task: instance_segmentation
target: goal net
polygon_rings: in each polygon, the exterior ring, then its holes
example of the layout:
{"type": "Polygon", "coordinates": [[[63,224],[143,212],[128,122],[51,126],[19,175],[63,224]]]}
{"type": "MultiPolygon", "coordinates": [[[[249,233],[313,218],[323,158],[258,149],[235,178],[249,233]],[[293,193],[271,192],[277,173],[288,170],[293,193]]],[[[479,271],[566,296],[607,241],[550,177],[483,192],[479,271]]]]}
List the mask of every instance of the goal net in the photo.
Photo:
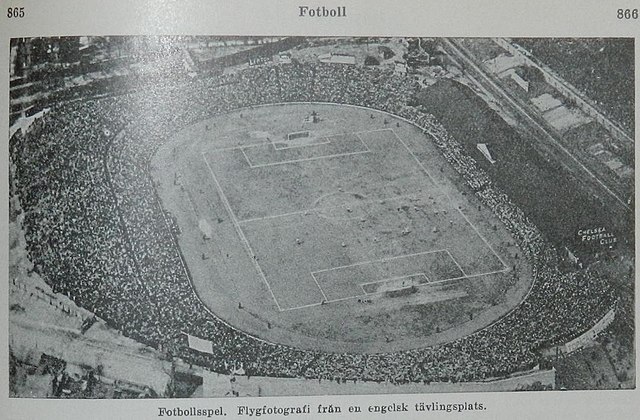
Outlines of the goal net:
{"type": "Polygon", "coordinates": [[[297,132],[287,133],[287,140],[294,140],[300,138],[305,138],[310,136],[310,132],[308,131],[301,131],[297,132]]]}

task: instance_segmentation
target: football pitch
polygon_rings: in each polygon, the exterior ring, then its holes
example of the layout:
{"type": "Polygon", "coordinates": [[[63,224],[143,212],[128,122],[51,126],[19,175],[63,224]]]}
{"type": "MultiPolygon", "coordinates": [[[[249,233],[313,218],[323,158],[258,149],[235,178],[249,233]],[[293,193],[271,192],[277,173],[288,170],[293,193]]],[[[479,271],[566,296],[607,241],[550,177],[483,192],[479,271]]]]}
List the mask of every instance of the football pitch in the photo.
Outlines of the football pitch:
{"type": "Polygon", "coordinates": [[[279,310],[293,310],[352,298],[365,298],[372,293],[498,272],[507,269],[501,260],[460,211],[432,180],[427,170],[391,128],[321,137],[317,143],[276,148],[270,141],[235,148],[203,152],[203,158],[242,243],[255,263],[256,271],[269,290],[279,310]]]}
{"type": "MultiPolygon", "coordinates": [[[[368,316],[434,302],[465,306],[456,302],[462,298],[478,312],[488,306],[477,301],[513,269],[506,234],[492,215],[446,180],[443,157],[434,154],[433,145],[407,122],[379,112],[356,108],[314,104],[293,104],[244,110],[199,123],[177,134],[175,142],[160,151],[153,165],[165,167],[157,177],[164,208],[175,218],[180,230],[178,242],[198,295],[220,317],[246,326],[249,331],[259,330],[267,337],[277,329],[306,331],[306,327],[284,326],[288,324],[361,316],[363,305],[368,316]],[[237,321],[245,316],[250,325],[237,321]]],[[[470,310],[460,309],[465,317],[470,310]]]]}

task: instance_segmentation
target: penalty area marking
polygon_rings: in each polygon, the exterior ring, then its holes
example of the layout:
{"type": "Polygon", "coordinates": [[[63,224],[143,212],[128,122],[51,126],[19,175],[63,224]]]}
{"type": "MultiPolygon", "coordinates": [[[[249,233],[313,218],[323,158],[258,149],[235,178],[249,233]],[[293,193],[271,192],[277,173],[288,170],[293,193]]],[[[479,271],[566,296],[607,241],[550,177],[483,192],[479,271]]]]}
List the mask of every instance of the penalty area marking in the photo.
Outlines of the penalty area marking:
{"type": "MultiPolygon", "coordinates": [[[[253,164],[244,150],[246,147],[239,147],[246,161],[250,168],[257,168],[282,165],[293,163],[319,160],[338,157],[358,155],[372,152],[368,145],[363,141],[359,134],[379,131],[383,130],[373,130],[368,131],[336,134],[329,136],[325,136],[326,142],[307,145],[292,146],[288,147],[276,148],[273,142],[270,143],[276,151],[291,149],[298,149],[328,144],[333,144],[337,143],[329,139],[342,136],[347,137],[351,135],[355,136],[362,145],[364,146],[365,150],[353,151],[355,152],[338,153],[311,157],[298,159],[292,159],[283,161],[260,164],[253,164]]],[[[249,147],[256,147],[261,144],[248,146],[249,147]]]]}
{"type": "MultiPolygon", "coordinates": [[[[389,292],[387,291],[380,291],[369,293],[363,290],[364,294],[361,294],[329,300],[282,309],[279,311],[284,312],[302,309],[319,306],[326,304],[335,303],[357,298],[361,298],[369,296],[377,296],[389,292]]],[[[427,283],[415,285],[415,287],[420,288],[437,284],[460,280],[469,279],[503,273],[509,271],[508,267],[504,269],[487,272],[469,275],[454,277],[451,278],[433,281],[428,281],[427,283]]],[[[386,279],[380,281],[387,281],[392,279],[386,279]]]]}

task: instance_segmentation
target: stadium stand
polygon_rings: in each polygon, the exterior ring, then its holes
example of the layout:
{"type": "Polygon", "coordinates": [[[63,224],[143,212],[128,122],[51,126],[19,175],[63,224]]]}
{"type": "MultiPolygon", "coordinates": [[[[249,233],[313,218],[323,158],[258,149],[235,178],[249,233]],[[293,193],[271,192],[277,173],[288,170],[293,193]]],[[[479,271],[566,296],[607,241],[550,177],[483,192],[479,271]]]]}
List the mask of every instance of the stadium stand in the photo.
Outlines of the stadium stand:
{"type": "Polygon", "coordinates": [[[232,366],[242,366],[247,375],[388,382],[392,383],[483,380],[530,369],[539,364],[543,348],[567,342],[592,327],[616,303],[609,281],[588,270],[563,272],[558,269],[559,252],[520,209],[503,193],[434,117],[408,104],[417,85],[413,79],[393,77],[393,72],[379,68],[295,63],[246,68],[236,73],[189,80],[168,78],[141,91],[59,104],[31,126],[27,134],[17,131],[10,140],[10,156],[17,194],[24,212],[23,226],[34,268],[57,293],[65,294],[127,336],[214,371],[230,373],[232,366]],[[151,157],[167,138],[167,134],[214,115],[239,108],[293,101],[326,102],[364,106],[398,115],[421,127],[477,196],[505,225],[533,268],[534,283],[527,297],[518,307],[492,325],[469,336],[438,346],[399,352],[374,354],[334,353],[298,349],[264,341],[237,330],[212,314],[196,296],[187,274],[182,270],[180,251],[175,248],[147,166],[151,157]],[[213,342],[212,353],[190,350],[186,334],[213,342]]]}

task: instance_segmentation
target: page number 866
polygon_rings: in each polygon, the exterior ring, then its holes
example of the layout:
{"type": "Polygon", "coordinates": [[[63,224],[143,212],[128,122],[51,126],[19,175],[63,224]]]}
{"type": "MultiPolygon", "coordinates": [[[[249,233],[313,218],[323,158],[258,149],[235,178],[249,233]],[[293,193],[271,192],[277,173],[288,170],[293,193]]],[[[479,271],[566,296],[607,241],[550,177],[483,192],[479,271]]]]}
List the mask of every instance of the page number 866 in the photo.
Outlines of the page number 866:
{"type": "Polygon", "coordinates": [[[639,9],[617,9],[617,19],[622,20],[632,20],[630,19],[637,20],[639,17],[639,9]]]}

